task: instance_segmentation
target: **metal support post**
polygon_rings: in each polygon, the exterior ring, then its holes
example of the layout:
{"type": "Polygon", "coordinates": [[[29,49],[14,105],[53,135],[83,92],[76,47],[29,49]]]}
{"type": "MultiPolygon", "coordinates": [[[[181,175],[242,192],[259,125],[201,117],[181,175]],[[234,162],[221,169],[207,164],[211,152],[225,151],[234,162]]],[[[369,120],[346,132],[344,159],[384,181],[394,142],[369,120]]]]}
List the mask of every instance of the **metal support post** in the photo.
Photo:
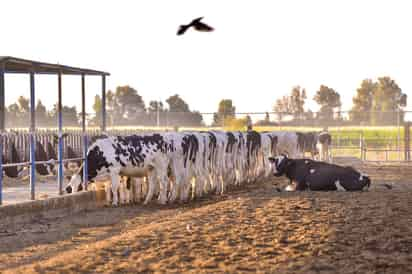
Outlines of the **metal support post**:
{"type": "Polygon", "coordinates": [[[82,110],[82,126],[83,146],[83,151],[82,151],[84,161],[83,162],[83,181],[85,188],[85,190],[87,190],[88,182],[88,165],[87,158],[88,140],[86,130],[86,120],[85,89],[85,76],[86,75],[82,74],[81,79],[81,90],[82,110]]]}
{"type": "Polygon", "coordinates": [[[34,71],[30,72],[30,194],[31,200],[35,200],[35,193],[36,171],[36,167],[35,160],[36,162],[35,151],[36,151],[35,144],[36,146],[35,139],[35,130],[36,132],[35,125],[35,82],[34,71]]]}
{"type": "Polygon", "coordinates": [[[101,109],[102,113],[101,129],[102,133],[105,133],[106,131],[106,79],[105,75],[102,75],[102,111],[101,109]]]}
{"type": "Polygon", "coordinates": [[[58,75],[58,101],[57,105],[58,117],[58,181],[59,195],[63,195],[63,182],[64,178],[63,163],[63,157],[64,157],[63,153],[62,124],[62,75],[60,72],[58,75]]]}

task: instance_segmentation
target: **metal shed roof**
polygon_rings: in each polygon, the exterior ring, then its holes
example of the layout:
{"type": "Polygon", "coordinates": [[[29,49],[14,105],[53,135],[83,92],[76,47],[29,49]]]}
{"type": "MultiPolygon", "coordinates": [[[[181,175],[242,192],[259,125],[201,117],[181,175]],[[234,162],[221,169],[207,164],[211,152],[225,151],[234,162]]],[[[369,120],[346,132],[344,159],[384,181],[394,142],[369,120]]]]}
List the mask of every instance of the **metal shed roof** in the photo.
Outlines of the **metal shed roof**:
{"type": "Polygon", "coordinates": [[[0,56],[0,64],[4,64],[4,71],[7,73],[28,73],[32,72],[40,74],[59,74],[57,73],[72,75],[110,75],[110,73],[106,72],[67,66],[64,65],[47,63],[30,60],[22,59],[9,56],[0,56]]]}

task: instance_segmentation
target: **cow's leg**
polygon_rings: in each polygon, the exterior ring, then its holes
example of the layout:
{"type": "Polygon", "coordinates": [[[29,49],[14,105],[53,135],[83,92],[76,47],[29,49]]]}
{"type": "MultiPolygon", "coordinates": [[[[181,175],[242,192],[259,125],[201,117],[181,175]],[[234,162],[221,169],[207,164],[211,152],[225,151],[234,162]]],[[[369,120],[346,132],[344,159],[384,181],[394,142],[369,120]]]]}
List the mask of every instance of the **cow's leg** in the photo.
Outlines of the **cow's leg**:
{"type": "Polygon", "coordinates": [[[117,206],[118,204],[118,194],[120,181],[120,177],[118,172],[114,171],[112,172],[111,173],[111,188],[113,195],[113,200],[112,204],[113,206],[117,206]]]}
{"type": "Polygon", "coordinates": [[[125,179],[124,177],[120,177],[118,192],[119,192],[119,204],[121,205],[125,204],[125,195],[126,197],[125,191],[126,193],[125,186],[125,179]]]}
{"type": "Polygon", "coordinates": [[[186,175],[185,176],[184,182],[182,185],[180,193],[180,198],[182,202],[186,202],[187,201],[191,198],[190,193],[191,195],[192,180],[193,176],[191,171],[187,171],[186,175]]]}
{"type": "Polygon", "coordinates": [[[109,205],[111,203],[112,199],[112,194],[111,183],[107,183],[107,182],[103,185],[105,186],[106,200],[107,204],[109,205]]]}
{"type": "Polygon", "coordinates": [[[127,177],[126,186],[126,194],[125,201],[126,199],[126,204],[131,204],[133,199],[133,192],[134,194],[133,188],[134,186],[132,180],[133,182],[133,178],[131,177],[127,177]]]}
{"type": "Polygon", "coordinates": [[[167,189],[168,183],[168,179],[167,174],[165,174],[162,172],[161,172],[158,177],[159,185],[159,190],[158,203],[163,205],[167,203],[167,197],[168,187],[167,189]]]}
{"type": "Polygon", "coordinates": [[[152,169],[147,177],[147,194],[144,203],[145,205],[149,203],[153,198],[154,195],[157,188],[158,180],[157,175],[157,171],[154,169],[152,169]]]}
{"type": "Polygon", "coordinates": [[[134,186],[133,190],[134,190],[133,199],[135,203],[139,203],[141,201],[143,192],[142,186],[143,188],[143,178],[132,178],[134,186]]]}

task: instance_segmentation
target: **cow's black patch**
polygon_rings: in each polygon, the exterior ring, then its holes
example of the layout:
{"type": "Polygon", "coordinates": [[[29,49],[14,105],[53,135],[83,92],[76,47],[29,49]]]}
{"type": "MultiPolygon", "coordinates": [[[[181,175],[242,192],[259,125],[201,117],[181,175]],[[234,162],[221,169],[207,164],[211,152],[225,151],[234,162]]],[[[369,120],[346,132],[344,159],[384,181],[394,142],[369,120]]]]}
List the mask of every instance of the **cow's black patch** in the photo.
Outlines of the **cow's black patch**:
{"type": "Polygon", "coordinates": [[[226,133],[227,137],[227,142],[226,149],[226,153],[232,153],[233,151],[234,146],[236,142],[236,139],[233,133],[229,132],[226,133]]]}
{"type": "MultiPolygon", "coordinates": [[[[38,141],[36,141],[35,154],[35,160],[38,161],[47,161],[48,159],[47,154],[42,144],[38,141]]],[[[43,176],[49,175],[49,172],[46,164],[36,164],[35,166],[38,173],[43,176]]]]}
{"type": "Polygon", "coordinates": [[[187,165],[187,161],[190,161],[194,163],[196,160],[196,154],[198,153],[199,149],[199,144],[198,140],[195,135],[191,134],[186,134],[182,139],[182,146],[184,162],[184,167],[188,166],[187,165]]]}
{"type": "MultiPolygon", "coordinates": [[[[93,179],[97,176],[97,172],[103,168],[108,168],[113,165],[107,161],[102,150],[97,146],[95,146],[91,149],[90,149],[87,155],[88,176],[88,180],[92,180],[93,179]]],[[[83,167],[79,172],[79,174],[83,181],[83,167]]]]}
{"type": "Polygon", "coordinates": [[[251,157],[252,156],[256,157],[259,150],[261,146],[261,135],[257,132],[252,130],[247,132],[246,140],[247,154],[247,162],[248,166],[250,165],[250,161],[251,157]]]}
{"type": "MultiPolygon", "coordinates": [[[[7,157],[3,157],[3,162],[4,164],[13,163],[20,163],[21,159],[19,154],[14,143],[15,142],[9,142],[8,147],[8,153],[7,157]]],[[[14,166],[12,167],[5,167],[4,169],[6,176],[7,176],[11,178],[18,178],[20,171],[24,168],[20,167],[14,166]]]]}

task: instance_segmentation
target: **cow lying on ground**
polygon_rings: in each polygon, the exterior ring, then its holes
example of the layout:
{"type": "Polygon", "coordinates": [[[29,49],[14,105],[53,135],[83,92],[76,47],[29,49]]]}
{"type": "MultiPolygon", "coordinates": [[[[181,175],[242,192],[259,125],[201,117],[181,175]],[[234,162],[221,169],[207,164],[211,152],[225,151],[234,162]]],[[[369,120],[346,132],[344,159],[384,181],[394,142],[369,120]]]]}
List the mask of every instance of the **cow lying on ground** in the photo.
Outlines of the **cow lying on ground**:
{"type": "Polygon", "coordinates": [[[351,167],[345,167],[327,163],[306,159],[290,159],[285,155],[281,155],[276,157],[270,157],[269,160],[272,165],[273,174],[278,177],[284,175],[292,182],[296,183],[296,190],[300,191],[304,190],[321,191],[333,191],[337,190],[350,191],[359,191],[368,189],[371,182],[369,177],[360,173],[351,167]]]}

